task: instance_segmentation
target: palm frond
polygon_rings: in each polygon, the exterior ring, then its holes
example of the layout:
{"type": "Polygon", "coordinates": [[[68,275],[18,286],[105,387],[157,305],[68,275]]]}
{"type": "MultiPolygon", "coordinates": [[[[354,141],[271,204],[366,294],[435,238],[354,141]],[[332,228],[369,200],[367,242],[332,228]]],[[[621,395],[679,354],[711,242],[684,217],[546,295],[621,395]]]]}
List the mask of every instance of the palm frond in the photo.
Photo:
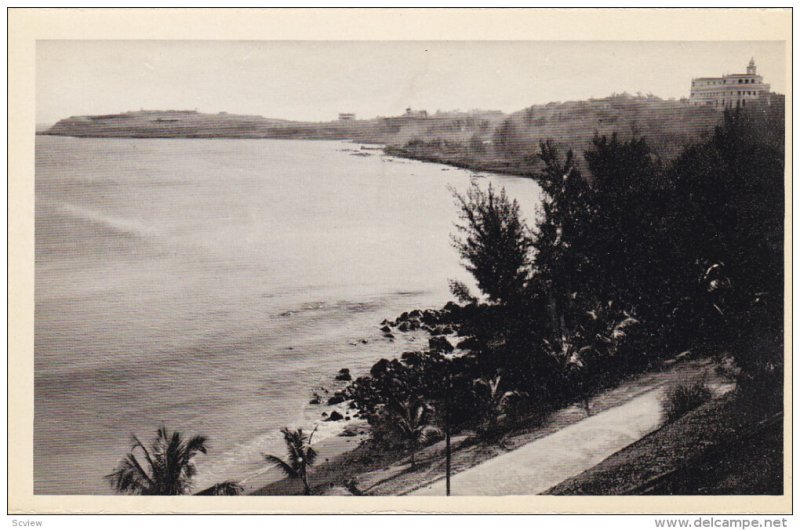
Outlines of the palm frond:
{"type": "Polygon", "coordinates": [[[129,453],[118,465],[114,472],[106,476],[113,488],[122,493],[135,494],[145,494],[153,490],[154,483],[141,466],[133,453],[129,453]]]}
{"type": "Polygon", "coordinates": [[[238,496],[244,494],[244,486],[237,482],[233,481],[223,481],[225,482],[217,483],[210,487],[195,494],[198,496],[238,496]]]}
{"type": "Polygon", "coordinates": [[[314,465],[317,457],[317,453],[312,447],[307,447],[305,453],[305,458],[306,466],[310,467],[314,465]]]}
{"type": "Polygon", "coordinates": [[[279,470],[284,473],[287,477],[292,478],[297,478],[299,475],[297,471],[289,464],[280,458],[273,455],[264,455],[265,460],[279,470]]]}

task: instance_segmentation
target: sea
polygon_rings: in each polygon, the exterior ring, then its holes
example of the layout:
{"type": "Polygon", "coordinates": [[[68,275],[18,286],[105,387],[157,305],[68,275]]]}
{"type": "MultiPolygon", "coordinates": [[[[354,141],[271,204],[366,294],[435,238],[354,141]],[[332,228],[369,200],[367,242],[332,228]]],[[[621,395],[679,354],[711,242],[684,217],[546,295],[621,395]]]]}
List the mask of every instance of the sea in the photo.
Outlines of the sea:
{"type": "Polygon", "coordinates": [[[109,139],[37,136],[35,178],[35,320],[34,493],[39,494],[113,494],[106,477],[131,447],[132,433],[148,443],[161,425],[189,436],[206,435],[209,454],[198,456],[195,491],[222,480],[238,480],[249,488],[272,477],[262,454],[283,454],[280,427],[316,428],[315,441],[338,435],[342,422],[324,422],[325,398],[344,384],[333,379],[345,367],[357,378],[378,360],[425,347],[425,337],[398,333],[391,341],[380,332],[381,321],[416,308],[439,308],[449,300],[448,279],[457,279],[473,285],[451,241],[458,215],[452,191],[464,192],[472,182],[504,188],[531,224],[539,212],[540,190],[531,179],[487,174],[387,156],[374,146],[338,141],[243,139],[109,139]],[[315,391],[324,397],[321,406],[308,403],[315,391]]]}

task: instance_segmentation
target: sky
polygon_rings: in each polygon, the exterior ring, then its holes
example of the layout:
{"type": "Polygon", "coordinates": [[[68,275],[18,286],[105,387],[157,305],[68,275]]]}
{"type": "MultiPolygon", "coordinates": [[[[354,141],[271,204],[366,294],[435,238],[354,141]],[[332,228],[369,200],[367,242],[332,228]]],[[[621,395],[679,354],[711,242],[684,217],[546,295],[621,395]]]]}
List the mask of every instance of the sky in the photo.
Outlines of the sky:
{"type": "Polygon", "coordinates": [[[121,41],[37,41],[37,67],[36,94],[37,124],[49,124],[70,116],[114,113],[132,110],[198,110],[202,112],[226,112],[296,120],[325,121],[336,119],[339,112],[354,112],[360,118],[399,115],[408,107],[433,111],[482,109],[513,112],[534,104],[602,97],[621,92],[652,94],[664,98],[688,97],[691,78],[743,72],[753,56],[759,72],[777,93],[785,93],[784,42],[778,41],[754,42],[460,41],[121,41]]]}

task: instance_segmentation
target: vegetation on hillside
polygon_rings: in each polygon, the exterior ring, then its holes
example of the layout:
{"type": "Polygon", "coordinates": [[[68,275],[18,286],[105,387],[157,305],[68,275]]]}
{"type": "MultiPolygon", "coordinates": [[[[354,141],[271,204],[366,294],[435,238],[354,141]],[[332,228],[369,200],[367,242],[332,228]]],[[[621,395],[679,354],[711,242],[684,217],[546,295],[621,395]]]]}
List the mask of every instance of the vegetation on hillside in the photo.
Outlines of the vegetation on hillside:
{"type": "Polygon", "coordinates": [[[502,190],[473,188],[455,198],[462,220],[454,242],[483,296],[473,296],[464,285],[454,283],[454,293],[464,305],[450,303],[441,311],[412,312],[393,324],[428,328],[434,335],[429,350],[405,353],[400,360],[382,360],[348,387],[347,396],[373,426],[373,438],[377,443],[398,444],[386,412],[406,402],[420,402],[435,412],[428,420],[448,437],[465,429],[496,435],[521,420],[529,420],[566,403],[586,403],[589,396],[686,349],[698,354],[729,354],[741,370],[740,388],[761,395],[763,403],[780,404],[783,351],[783,230],[784,208],[782,126],[773,113],[729,111],[709,138],[691,145],[669,164],[655,154],[647,138],[596,135],[584,156],[584,171],[571,150],[563,154],[554,142],[542,141],[536,155],[542,167],[534,176],[544,195],[542,212],[529,231],[512,200],[502,190]],[[459,349],[453,352],[444,327],[457,331],[459,349]]]}

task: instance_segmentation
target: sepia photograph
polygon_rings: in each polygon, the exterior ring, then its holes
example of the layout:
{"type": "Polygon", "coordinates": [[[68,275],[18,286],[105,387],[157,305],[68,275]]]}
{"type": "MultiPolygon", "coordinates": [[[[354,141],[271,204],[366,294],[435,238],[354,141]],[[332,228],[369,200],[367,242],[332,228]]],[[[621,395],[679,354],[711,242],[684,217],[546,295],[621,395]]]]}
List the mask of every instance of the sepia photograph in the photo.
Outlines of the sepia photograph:
{"type": "MultiPolygon", "coordinates": [[[[785,40],[754,39],[345,39],[48,38],[35,40],[32,141],[32,238],[31,469],[32,496],[449,497],[788,496],[788,453],[787,290],[787,106],[791,106],[790,48],[785,40]]],[[[740,9],[743,21],[761,13],[740,9]]]]}

